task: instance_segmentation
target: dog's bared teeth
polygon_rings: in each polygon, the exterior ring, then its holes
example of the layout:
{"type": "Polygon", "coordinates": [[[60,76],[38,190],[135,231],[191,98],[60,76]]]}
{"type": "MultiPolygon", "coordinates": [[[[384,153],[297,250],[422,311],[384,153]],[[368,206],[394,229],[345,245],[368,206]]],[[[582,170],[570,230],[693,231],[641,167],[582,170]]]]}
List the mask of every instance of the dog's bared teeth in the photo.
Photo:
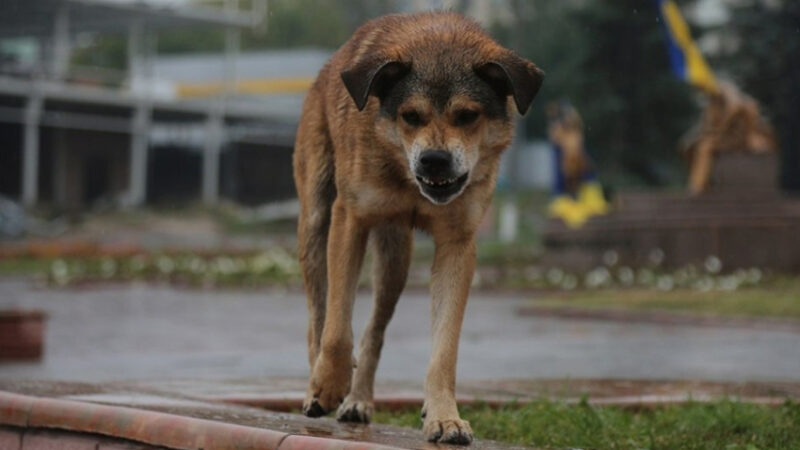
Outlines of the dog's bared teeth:
{"type": "Polygon", "coordinates": [[[443,179],[432,179],[424,177],[418,176],[417,180],[429,186],[438,187],[442,187],[451,185],[457,182],[458,180],[457,178],[443,179]]]}
{"type": "Polygon", "coordinates": [[[437,180],[433,180],[428,178],[420,177],[420,180],[424,183],[431,186],[445,186],[451,184],[455,182],[455,179],[437,180]]]}

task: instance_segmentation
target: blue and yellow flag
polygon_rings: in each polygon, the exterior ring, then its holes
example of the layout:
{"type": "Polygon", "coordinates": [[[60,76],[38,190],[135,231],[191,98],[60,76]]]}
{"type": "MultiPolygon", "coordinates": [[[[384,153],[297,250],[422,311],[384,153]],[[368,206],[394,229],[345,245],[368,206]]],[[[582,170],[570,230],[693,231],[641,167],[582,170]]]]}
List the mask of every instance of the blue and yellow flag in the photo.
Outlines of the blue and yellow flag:
{"type": "Polygon", "coordinates": [[[667,33],[667,43],[670,60],[673,70],[678,77],[699,88],[709,92],[717,92],[717,83],[713,73],[694,42],[687,24],[682,16],[678,7],[673,0],[655,0],[659,9],[664,26],[667,33]]]}

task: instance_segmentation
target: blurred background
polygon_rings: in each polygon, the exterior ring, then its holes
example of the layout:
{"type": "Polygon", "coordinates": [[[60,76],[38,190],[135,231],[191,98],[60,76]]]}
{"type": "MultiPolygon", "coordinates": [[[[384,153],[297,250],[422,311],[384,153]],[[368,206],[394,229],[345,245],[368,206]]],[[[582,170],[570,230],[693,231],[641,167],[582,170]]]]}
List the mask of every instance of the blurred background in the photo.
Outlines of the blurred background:
{"type": "MultiPolygon", "coordinates": [[[[554,100],[568,100],[583,118],[586,150],[607,193],[624,189],[679,190],[687,183],[687,163],[678,150],[682,138],[700,119],[705,98],[674,74],[666,44],[669,39],[658,1],[581,1],[555,2],[483,0],[445,1],[400,0],[342,2],[318,0],[276,1],[255,0],[201,1],[6,1],[0,48],[0,139],[4,150],[0,156],[0,196],[48,215],[68,215],[71,220],[92,210],[230,205],[253,207],[282,204],[287,212],[294,195],[289,167],[292,144],[304,93],[327,58],[363,21],[387,13],[443,8],[460,11],[478,20],[496,39],[542,66],[549,76],[532,112],[520,122],[518,141],[507,155],[499,192],[548,191],[554,178],[544,107],[554,100]]],[[[730,80],[760,103],[762,116],[776,129],[779,166],[774,184],[789,193],[800,189],[800,160],[796,127],[798,120],[798,10],[790,1],[678,1],[699,48],[719,78],[730,80]]],[[[522,217],[522,233],[537,231],[539,209],[525,208],[530,217],[522,217]]],[[[496,223],[495,230],[512,240],[519,237],[516,214],[510,224],[496,223]]]]}
{"type": "MultiPolygon", "coordinates": [[[[480,232],[475,314],[482,322],[466,335],[466,348],[497,360],[497,365],[468,363],[473,377],[492,376],[513,358],[518,376],[671,377],[738,379],[796,379],[800,370],[796,329],[800,318],[800,249],[796,237],[800,227],[800,3],[793,0],[351,0],[4,0],[0,6],[0,309],[44,311],[50,318],[42,361],[0,366],[0,375],[84,379],[208,375],[304,375],[304,306],[295,254],[295,221],[298,209],[291,173],[292,146],[305,92],[329,56],[366,20],[388,13],[450,8],[474,18],[496,39],[542,67],[548,75],[529,115],[519,119],[515,143],[505,154],[496,198],[480,232]],[[676,313],[689,320],[722,320],[721,335],[705,330],[676,336],[675,327],[663,325],[625,327],[598,312],[611,309],[640,324],[643,312],[676,313]],[[743,320],[782,320],[776,331],[736,333],[728,325],[743,320]],[[497,339],[530,357],[489,351],[497,339]],[[524,339],[505,342],[504,329],[513,320],[524,339]],[[678,349],[689,350],[688,360],[665,356],[678,349]],[[653,360],[652,341],[662,353],[653,360]]],[[[410,283],[412,309],[398,313],[410,321],[427,310],[425,295],[433,243],[420,233],[410,283]]],[[[427,341],[398,329],[400,346],[408,345],[406,357],[381,368],[423,373],[427,341]]]]}

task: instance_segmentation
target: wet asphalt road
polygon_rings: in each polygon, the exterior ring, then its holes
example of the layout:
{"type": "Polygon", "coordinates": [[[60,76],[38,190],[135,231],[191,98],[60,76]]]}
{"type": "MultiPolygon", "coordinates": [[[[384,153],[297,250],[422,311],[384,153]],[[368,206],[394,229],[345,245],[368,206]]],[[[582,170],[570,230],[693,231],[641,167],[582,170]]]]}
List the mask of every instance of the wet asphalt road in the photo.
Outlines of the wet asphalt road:
{"type": "MultiPolygon", "coordinates": [[[[0,378],[23,378],[98,382],[102,381],[180,378],[208,378],[213,379],[268,376],[306,376],[308,372],[305,345],[305,299],[300,292],[274,290],[250,291],[208,291],[135,284],[60,290],[37,287],[28,281],[0,279],[0,307],[43,308],[49,315],[45,358],[39,363],[0,363],[0,378]]],[[[458,370],[458,379],[513,378],[613,378],[747,380],[800,381],[800,334],[784,331],[635,324],[517,316],[516,309],[531,299],[522,295],[513,296],[476,292],[472,293],[461,340],[458,370]]],[[[379,378],[418,381],[423,380],[429,353],[429,300],[423,291],[406,292],[390,325],[378,374],[379,378]]],[[[354,325],[357,338],[372,306],[368,292],[357,298],[354,325]]]]}

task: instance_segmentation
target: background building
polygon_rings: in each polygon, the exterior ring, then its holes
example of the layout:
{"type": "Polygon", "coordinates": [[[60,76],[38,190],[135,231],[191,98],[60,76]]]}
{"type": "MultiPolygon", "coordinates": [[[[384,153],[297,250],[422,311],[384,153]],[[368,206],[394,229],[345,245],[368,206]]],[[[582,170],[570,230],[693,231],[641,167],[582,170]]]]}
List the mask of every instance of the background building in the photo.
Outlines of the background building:
{"type": "MultiPolygon", "coordinates": [[[[286,114],[285,101],[298,106],[302,93],[278,82],[271,93],[292,92],[287,98],[276,98],[276,103],[252,101],[246,95],[231,95],[236,89],[238,51],[240,30],[258,26],[265,13],[265,2],[253,2],[250,10],[239,10],[232,1],[225,9],[196,6],[85,0],[14,0],[3,3],[0,18],[0,177],[0,193],[30,206],[45,203],[62,210],[80,210],[100,201],[116,205],[137,206],[148,200],[199,197],[211,204],[223,194],[243,201],[291,195],[291,180],[285,169],[294,134],[294,121],[286,114]],[[183,29],[220,30],[225,36],[225,50],[202,58],[200,73],[208,74],[215,86],[199,95],[185,94],[198,86],[173,75],[175,61],[159,63],[154,36],[162,29],[183,29]],[[110,33],[125,34],[125,70],[114,70],[74,64],[72,50],[81,39],[110,33]],[[258,183],[266,179],[278,184],[278,189],[266,189],[258,183]],[[255,175],[256,166],[264,170],[255,175]]],[[[198,69],[187,61],[178,63],[186,75],[198,69]]],[[[304,77],[305,83],[319,67],[313,66],[304,77]]]]}

